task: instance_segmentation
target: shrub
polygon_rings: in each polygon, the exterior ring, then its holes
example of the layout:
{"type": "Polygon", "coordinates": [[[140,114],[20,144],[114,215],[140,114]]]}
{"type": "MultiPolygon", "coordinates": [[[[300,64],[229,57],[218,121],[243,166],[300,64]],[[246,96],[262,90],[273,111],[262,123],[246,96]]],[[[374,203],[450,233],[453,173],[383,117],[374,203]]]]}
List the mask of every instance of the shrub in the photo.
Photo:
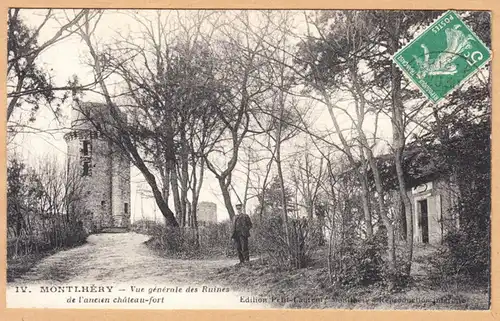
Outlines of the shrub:
{"type": "Polygon", "coordinates": [[[73,247],[84,243],[88,235],[85,231],[81,222],[73,222],[66,224],[53,223],[46,228],[47,229],[31,235],[24,234],[18,237],[9,238],[7,242],[7,257],[12,258],[25,255],[34,254],[39,254],[51,251],[55,249],[73,247]]]}
{"type": "Polygon", "coordinates": [[[254,220],[254,233],[253,242],[258,251],[267,256],[269,260],[273,265],[284,268],[305,268],[310,262],[312,253],[317,247],[319,243],[320,235],[317,224],[313,224],[305,218],[299,219],[295,219],[289,218],[288,223],[289,240],[287,240],[284,223],[280,216],[275,215],[264,217],[261,219],[254,220]]]}
{"type": "Polygon", "coordinates": [[[342,247],[339,250],[340,255],[336,256],[334,264],[336,280],[344,287],[365,286],[371,285],[383,280],[384,280],[385,276],[383,272],[386,270],[382,256],[383,251],[383,247],[373,240],[370,240],[359,243],[349,244],[342,247]]]}
{"type": "Polygon", "coordinates": [[[461,283],[470,283],[484,286],[489,284],[490,272],[490,247],[488,234],[471,236],[468,231],[462,229],[449,233],[445,238],[443,246],[438,249],[438,252],[427,258],[429,268],[428,269],[429,280],[434,284],[453,283],[458,286],[461,283]]]}
{"type": "MultiPolygon", "coordinates": [[[[490,256],[491,252],[490,237],[490,229],[491,199],[489,167],[480,169],[487,172],[481,175],[468,168],[478,181],[470,184],[461,195],[454,209],[454,216],[459,218],[460,228],[450,228],[444,239],[443,246],[435,257],[429,259],[429,277],[435,282],[453,282],[457,284],[466,282],[472,284],[483,286],[488,286],[490,279],[490,256]]],[[[489,164],[489,159],[483,159],[484,164],[489,164]]]]}
{"type": "Polygon", "coordinates": [[[178,229],[168,228],[164,225],[148,220],[141,220],[131,224],[131,230],[138,233],[151,235],[152,239],[147,243],[152,247],[166,255],[173,255],[177,257],[188,257],[193,258],[200,257],[217,257],[230,254],[230,250],[232,246],[230,235],[231,235],[231,226],[230,222],[226,222],[200,225],[197,232],[195,229],[189,228],[178,229]]]}

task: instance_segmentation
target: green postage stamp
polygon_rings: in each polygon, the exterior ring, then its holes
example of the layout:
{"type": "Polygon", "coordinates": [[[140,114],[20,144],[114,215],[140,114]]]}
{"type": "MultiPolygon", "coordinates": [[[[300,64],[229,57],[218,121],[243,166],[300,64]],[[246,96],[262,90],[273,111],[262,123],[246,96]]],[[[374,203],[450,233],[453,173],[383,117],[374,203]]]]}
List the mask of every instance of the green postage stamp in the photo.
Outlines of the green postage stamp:
{"type": "Polygon", "coordinates": [[[473,31],[469,29],[454,11],[448,11],[432,24],[421,34],[400,50],[394,55],[393,60],[410,80],[417,85],[422,92],[434,103],[438,102],[477,72],[490,60],[491,54],[489,50],[473,31]]]}

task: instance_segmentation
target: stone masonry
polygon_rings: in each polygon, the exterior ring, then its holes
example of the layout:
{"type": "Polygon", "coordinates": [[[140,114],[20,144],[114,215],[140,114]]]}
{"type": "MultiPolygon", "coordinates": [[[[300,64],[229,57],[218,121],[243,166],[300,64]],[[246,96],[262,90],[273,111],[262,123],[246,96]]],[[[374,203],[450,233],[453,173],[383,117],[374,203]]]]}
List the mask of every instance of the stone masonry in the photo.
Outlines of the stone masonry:
{"type": "Polygon", "coordinates": [[[198,207],[198,222],[203,225],[203,224],[212,223],[217,223],[217,206],[215,203],[211,202],[199,202],[198,207]]]}
{"type": "Polygon", "coordinates": [[[109,228],[130,228],[130,162],[118,153],[109,140],[106,139],[100,130],[99,124],[111,123],[107,105],[95,103],[82,103],[73,107],[71,118],[71,131],[64,136],[68,149],[68,168],[73,168],[80,172],[80,176],[83,180],[83,186],[85,197],[83,203],[84,209],[89,213],[90,219],[84,222],[87,229],[93,232],[109,228]]]}

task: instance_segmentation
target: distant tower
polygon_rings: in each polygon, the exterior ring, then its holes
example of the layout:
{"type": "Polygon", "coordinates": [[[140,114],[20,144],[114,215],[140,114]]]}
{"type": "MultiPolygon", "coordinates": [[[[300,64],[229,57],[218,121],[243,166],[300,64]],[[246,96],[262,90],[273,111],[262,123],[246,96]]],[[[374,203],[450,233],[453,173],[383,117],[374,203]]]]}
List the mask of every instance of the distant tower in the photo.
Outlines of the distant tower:
{"type": "Polygon", "coordinates": [[[198,207],[198,213],[197,218],[199,223],[203,224],[212,223],[217,223],[217,207],[216,203],[210,202],[199,202],[198,207]]]}
{"type": "Polygon", "coordinates": [[[71,117],[71,132],[64,135],[68,148],[68,169],[76,169],[83,180],[83,189],[86,196],[82,202],[83,207],[91,216],[84,223],[91,231],[99,231],[106,228],[128,228],[130,224],[130,161],[125,158],[113,148],[111,142],[104,137],[98,124],[108,124],[113,122],[107,105],[96,103],[83,103],[73,106],[71,117]]]}

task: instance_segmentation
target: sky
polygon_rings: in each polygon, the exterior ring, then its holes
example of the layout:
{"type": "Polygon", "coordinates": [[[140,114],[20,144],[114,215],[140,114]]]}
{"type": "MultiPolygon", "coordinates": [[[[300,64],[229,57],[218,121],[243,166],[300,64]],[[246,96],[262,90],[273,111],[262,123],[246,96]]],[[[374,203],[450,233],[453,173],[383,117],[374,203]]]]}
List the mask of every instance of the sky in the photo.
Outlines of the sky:
{"type": "MultiPolygon", "coordinates": [[[[69,118],[71,107],[67,102],[62,108],[63,113],[66,117],[65,121],[61,124],[54,120],[52,113],[46,109],[39,110],[36,121],[31,125],[37,128],[50,129],[50,133],[37,134],[29,133],[16,135],[14,141],[9,144],[8,153],[17,152],[30,162],[34,162],[39,158],[43,156],[55,157],[60,160],[66,159],[66,144],[62,136],[68,131],[69,118]]],[[[58,43],[41,54],[37,62],[42,65],[54,75],[56,84],[65,84],[73,75],[77,75],[82,83],[91,82],[93,78],[91,69],[85,62],[88,54],[84,43],[75,35],[58,43]]],[[[132,221],[144,217],[161,221],[161,215],[153,199],[138,191],[149,189],[138,169],[132,168],[131,173],[131,209],[132,221]]],[[[139,25],[122,11],[106,11],[96,30],[96,37],[103,41],[109,40],[119,32],[126,30],[138,31],[139,25]]],[[[217,203],[217,215],[219,221],[227,219],[228,215],[224,206],[218,184],[211,172],[207,170],[199,201],[208,201],[217,203]]],[[[311,112],[312,126],[319,131],[327,131],[332,129],[333,125],[327,111],[326,107],[319,104],[314,104],[311,112]]],[[[41,20],[40,10],[28,10],[23,8],[25,20],[29,25],[37,25],[41,20]]],[[[235,189],[242,197],[244,185],[243,175],[244,167],[239,164],[235,172],[235,189]]],[[[43,28],[40,34],[40,43],[50,37],[57,29],[58,23],[52,22],[43,28]]],[[[390,123],[387,117],[380,119],[380,135],[388,140],[391,136],[390,123]]],[[[102,101],[101,96],[88,92],[84,97],[84,101],[102,101]]],[[[292,143],[285,146],[285,151],[293,152],[297,150],[296,144],[301,144],[301,139],[299,138],[292,143]]],[[[349,128],[351,124],[346,117],[340,117],[342,127],[349,128]]],[[[247,211],[251,211],[256,204],[252,201],[248,203],[247,211]]],[[[153,13],[144,11],[140,13],[147,16],[153,13]]],[[[233,193],[233,202],[237,203],[237,198],[233,193]]],[[[21,117],[19,112],[12,117],[21,117]]],[[[373,126],[367,119],[368,127],[373,126]]]]}

